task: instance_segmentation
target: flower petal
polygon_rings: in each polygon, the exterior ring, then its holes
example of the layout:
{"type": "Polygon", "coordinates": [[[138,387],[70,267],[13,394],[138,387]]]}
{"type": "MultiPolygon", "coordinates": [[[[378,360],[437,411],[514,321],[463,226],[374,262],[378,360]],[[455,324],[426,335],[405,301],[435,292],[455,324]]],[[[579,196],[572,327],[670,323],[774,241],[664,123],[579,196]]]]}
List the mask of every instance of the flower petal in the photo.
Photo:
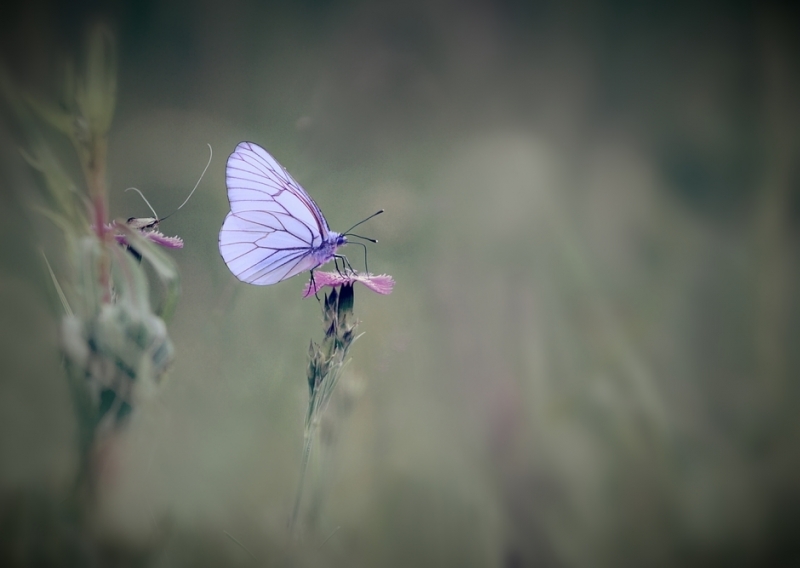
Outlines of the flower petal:
{"type": "Polygon", "coordinates": [[[343,274],[317,271],[313,275],[313,279],[306,283],[303,293],[303,297],[306,298],[317,293],[318,291],[327,286],[332,288],[354,283],[359,282],[366,286],[370,290],[383,295],[388,295],[392,290],[395,282],[393,278],[389,275],[384,274],[380,275],[366,274],[343,274]]]}
{"type": "MultiPolygon", "coordinates": [[[[184,244],[182,239],[176,236],[172,237],[168,237],[156,230],[145,230],[139,229],[139,233],[145,238],[158,245],[167,248],[176,249],[183,248],[184,244]]],[[[120,232],[115,232],[114,237],[118,243],[125,246],[129,245],[128,240],[125,234],[120,232]]],[[[106,231],[116,231],[116,220],[106,225],[106,231]]]]}
{"type": "Polygon", "coordinates": [[[386,295],[390,294],[393,289],[395,282],[391,276],[386,274],[380,275],[367,275],[370,277],[358,280],[373,291],[379,294],[386,295]]]}
{"type": "Polygon", "coordinates": [[[168,237],[157,231],[143,231],[143,236],[154,243],[164,247],[174,249],[183,248],[183,243],[182,239],[176,236],[168,237]]]}

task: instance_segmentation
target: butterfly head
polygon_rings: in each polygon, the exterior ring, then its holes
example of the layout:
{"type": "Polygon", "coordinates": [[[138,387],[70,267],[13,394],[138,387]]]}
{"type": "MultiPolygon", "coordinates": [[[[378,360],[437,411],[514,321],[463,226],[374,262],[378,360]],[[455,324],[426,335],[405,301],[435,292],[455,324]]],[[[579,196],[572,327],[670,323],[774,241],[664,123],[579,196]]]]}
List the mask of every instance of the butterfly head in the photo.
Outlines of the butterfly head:
{"type": "Polygon", "coordinates": [[[323,264],[331,260],[339,247],[347,243],[347,239],[345,235],[330,231],[319,246],[311,252],[319,264],[323,264]]]}
{"type": "Polygon", "coordinates": [[[338,248],[348,243],[347,236],[344,234],[337,233],[333,231],[330,231],[322,246],[322,248],[330,252],[331,255],[335,253],[338,248]]]}

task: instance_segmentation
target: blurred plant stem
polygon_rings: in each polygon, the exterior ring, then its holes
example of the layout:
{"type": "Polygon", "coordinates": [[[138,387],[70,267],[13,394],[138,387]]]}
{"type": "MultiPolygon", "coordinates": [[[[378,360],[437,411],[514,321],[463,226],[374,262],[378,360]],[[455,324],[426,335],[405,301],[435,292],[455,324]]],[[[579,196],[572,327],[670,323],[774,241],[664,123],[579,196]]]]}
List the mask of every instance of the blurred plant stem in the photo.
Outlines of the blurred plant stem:
{"type": "Polygon", "coordinates": [[[78,427],[78,467],[74,496],[80,510],[87,514],[94,506],[101,481],[112,473],[118,437],[140,398],[149,393],[162,377],[173,358],[173,349],[164,320],[174,306],[178,291],[178,274],[174,263],[143,233],[127,226],[124,221],[109,222],[107,175],[108,134],[112,121],[116,95],[116,50],[113,34],[102,22],[89,26],[79,73],[69,61],[65,66],[64,81],[59,103],[52,103],[47,98],[17,92],[8,78],[2,76],[3,90],[30,140],[24,157],[42,175],[46,204],[39,210],[63,232],[65,250],[56,253],[68,259],[69,271],[59,276],[47,265],[61,304],[60,345],[78,427]],[[70,140],[83,174],[83,189],[65,174],[59,158],[39,130],[41,121],[70,140]],[[165,289],[162,305],[155,311],[151,308],[149,283],[144,264],[149,264],[165,289]]]}
{"type": "Polygon", "coordinates": [[[325,296],[323,304],[323,321],[325,336],[321,343],[317,344],[312,341],[309,348],[308,380],[309,388],[309,402],[304,431],[304,445],[299,482],[293,510],[289,522],[289,534],[294,534],[297,524],[303,496],[307,472],[315,439],[320,421],[328,406],[329,401],[338,381],[350,347],[356,338],[354,333],[358,323],[353,314],[354,297],[353,284],[345,284],[325,296]]]}
{"type": "MultiPolygon", "coordinates": [[[[97,26],[89,31],[84,69],[84,82],[79,81],[75,94],[75,105],[79,113],[74,122],[72,139],[82,165],[93,214],[93,227],[100,241],[105,243],[108,220],[108,206],[106,178],[107,139],[111,124],[116,100],[116,48],[112,33],[104,26],[97,26]]],[[[110,301],[111,290],[109,284],[110,259],[104,254],[100,257],[99,276],[104,302],[110,301]]]]}
{"type": "Polygon", "coordinates": [[[788,88],[791,77],[790,63],[786,58],[781,39],[788,37],[779,22],[765,17],[762,38],[763,95],[763,136],[766,160],[755,216],[756,282],[756,305],[755,346],[757,361],[757,378],[764,383],[773,402],[783,400],[787,370],[787,353],[786,336],[790,311],[788,302],[789,286],[787,267],[788,256],[786,246],[789,237],[791,183],[797,146],[795,129],[785,118],[797,102],[788,88]]]}

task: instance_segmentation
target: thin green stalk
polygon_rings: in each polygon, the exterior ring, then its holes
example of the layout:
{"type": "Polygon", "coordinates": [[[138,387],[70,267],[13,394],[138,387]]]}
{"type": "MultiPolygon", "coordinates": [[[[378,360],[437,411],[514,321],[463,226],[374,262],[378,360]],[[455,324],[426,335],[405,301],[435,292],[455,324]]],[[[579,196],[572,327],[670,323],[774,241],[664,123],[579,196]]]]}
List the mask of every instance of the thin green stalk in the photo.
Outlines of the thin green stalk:
{"type": "Polygon", "coordinates": [[[304,447],[298,488],[292,514],[289,523],[289,528],[290,534],[293,534],[295,529],[305,485],[305,481],[313,440],[313,432],[307,431],[304,437],[304,447]]]}
{"type": "Polygon", "coordinates": [[[355,339],[354,331],[357,323],[353,315],[354,294],[352,284],[346,284],[326,295],[323,305],[323,320],[325,331],[325,337],[320,345],[312,341],[309,348],[309,362],[307,375],[309,387],[309,405],[305,423],[304,446],[299,483],[292,514],[289,520],[289,533],[294,534],[298,521],[313,444],[320,418],[326,408],[337,383],[350,346],[355,339]]]}

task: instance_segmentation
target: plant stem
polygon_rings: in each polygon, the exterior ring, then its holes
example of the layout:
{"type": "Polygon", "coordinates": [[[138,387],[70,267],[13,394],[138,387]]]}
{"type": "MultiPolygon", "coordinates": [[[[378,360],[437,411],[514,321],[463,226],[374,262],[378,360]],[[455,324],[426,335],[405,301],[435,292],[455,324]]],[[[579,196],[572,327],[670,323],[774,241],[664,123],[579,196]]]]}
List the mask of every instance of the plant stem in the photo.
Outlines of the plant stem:
{"type": "Polygon", "coordinates": [[[313,427],[308,427],[306,431],[304,443],[304,447],[298,488],[292,514],[289,523],[289,528],[290,536],[294,534],[305,485],[305,479],[308,467],[313,440],[313,427]]]}

